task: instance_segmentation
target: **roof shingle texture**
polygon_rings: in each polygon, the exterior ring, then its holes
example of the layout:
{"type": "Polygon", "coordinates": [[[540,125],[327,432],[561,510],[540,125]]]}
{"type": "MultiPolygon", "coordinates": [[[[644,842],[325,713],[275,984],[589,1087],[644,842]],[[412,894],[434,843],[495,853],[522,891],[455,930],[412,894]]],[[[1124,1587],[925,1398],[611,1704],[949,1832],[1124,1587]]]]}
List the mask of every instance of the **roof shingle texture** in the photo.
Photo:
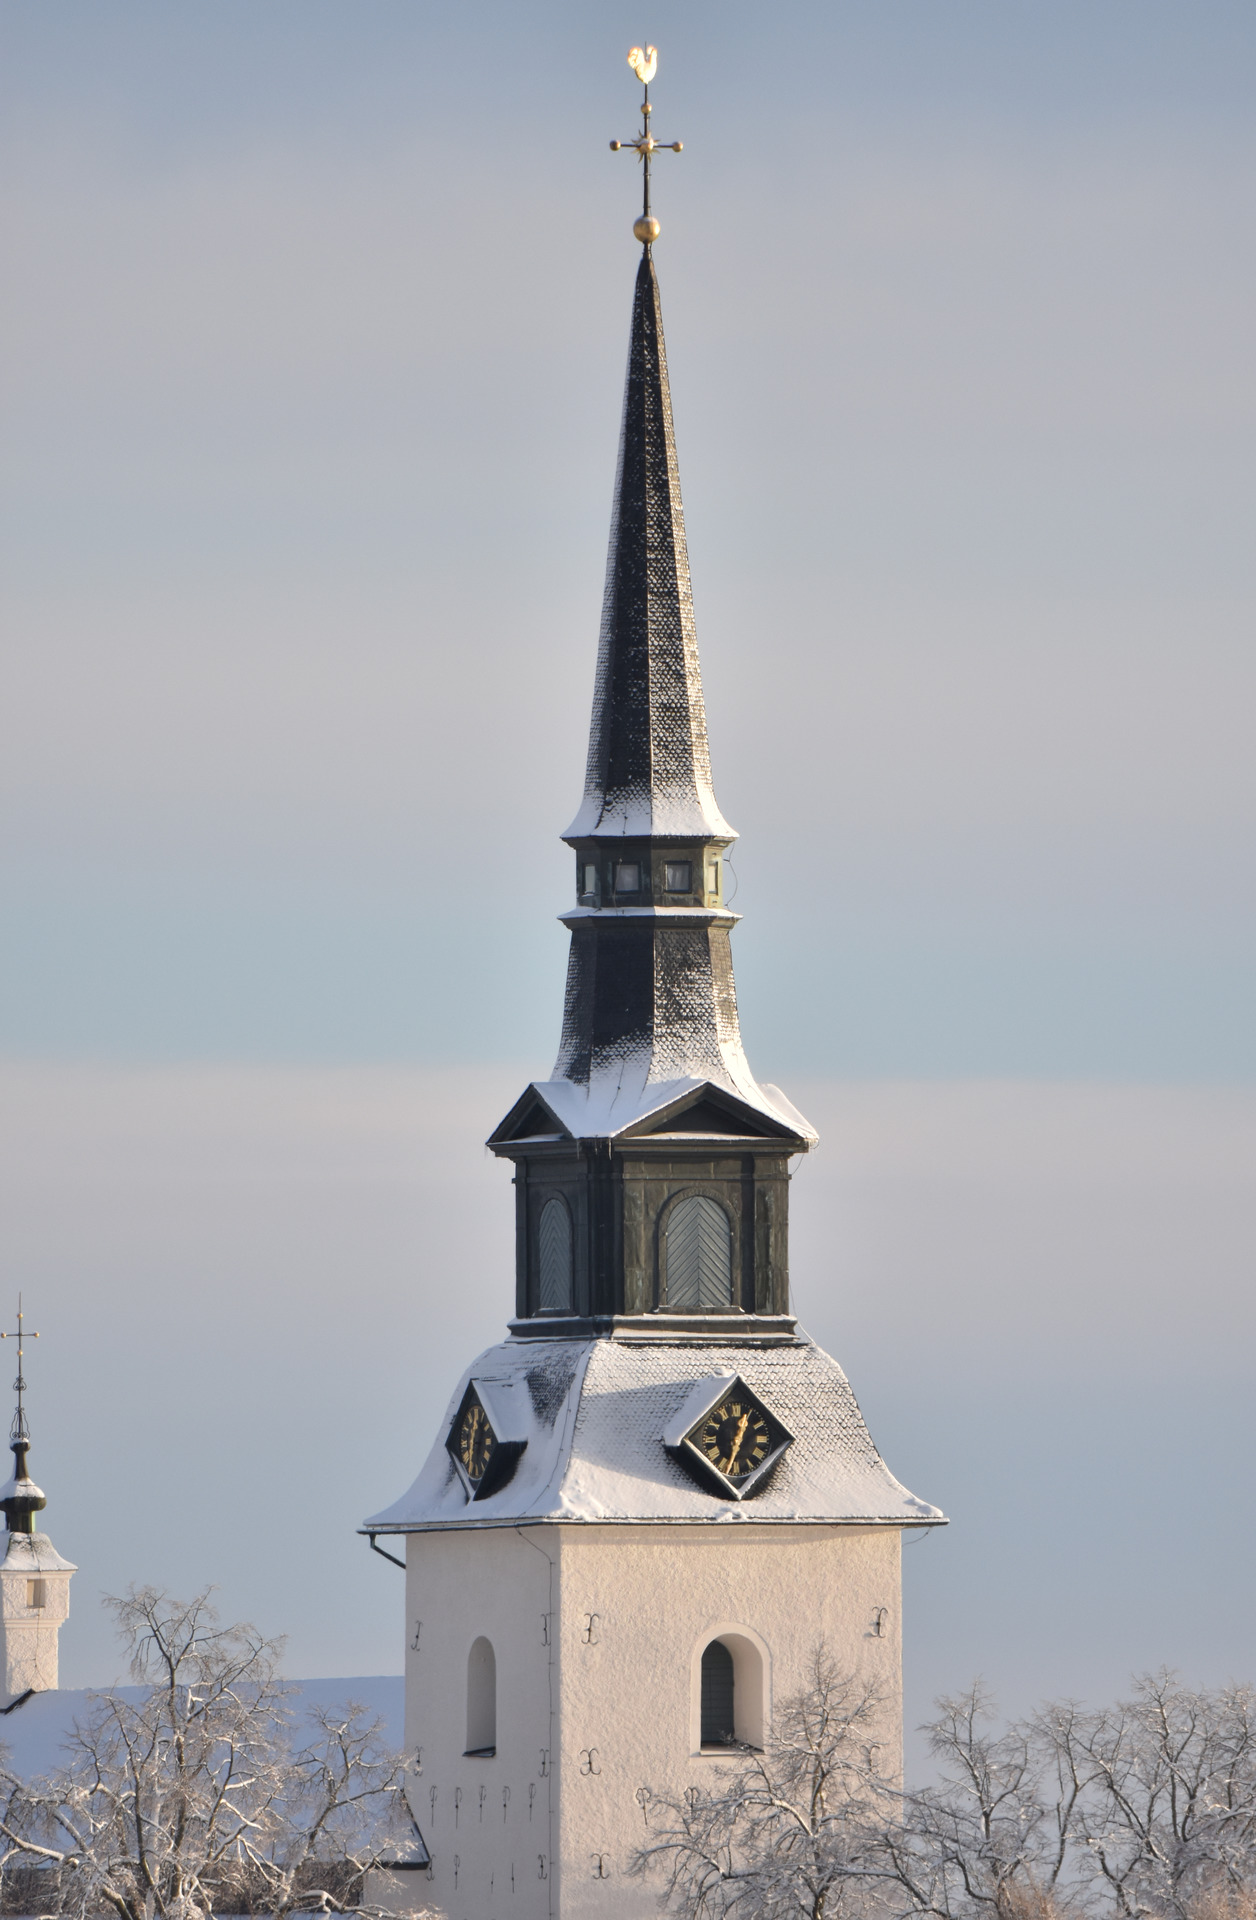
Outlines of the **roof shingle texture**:
{"type": "Polygon", "coordinates": [[[411,1531],[538,1521],[619,1523],[705,1522],[733,1525],[766,1523],[929,1524],[943,1519],[939,1510],[909,1493],[888,1469],[873,1443],[848,1381],[838,1363],[807,1338],[774,1346],[668,1344],[611,1339],[558,1341],[509,1340],[483,1353],[459,1383],[426,1464],[405,1496],[365,1524],[380,1531],[411,1531]],[[795,1437],[763,1491],[740,1503],[700,1486],[664,1448],[661,1436],[699,1381],[736,1373],[795,1437]],[[485,1500],[469,1501],[445,1448],[445,1439],[469,1381],[483,1383],[486,1401],[513,1408],[511,1416],[529,1436],[512,1480],[485,1500]]]}

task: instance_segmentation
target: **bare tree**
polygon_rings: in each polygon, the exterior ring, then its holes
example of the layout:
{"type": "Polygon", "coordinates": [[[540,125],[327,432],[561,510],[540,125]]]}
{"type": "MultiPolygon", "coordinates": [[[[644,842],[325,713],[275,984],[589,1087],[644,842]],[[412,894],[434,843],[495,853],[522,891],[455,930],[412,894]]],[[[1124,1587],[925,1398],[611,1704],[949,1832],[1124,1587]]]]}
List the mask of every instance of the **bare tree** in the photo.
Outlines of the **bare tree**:
{"type": "Polygon", "coordinates": [[[1049,1708],[1037,1716],[1044,1740],[1052,1741],[1062,1769],[1086,1781],[1078,1803],[1081,1862],[1091,1878],[1091,1893],[1118,1916],[1169,1916],[1187,1920],[1256,1890],[1256,1700],[1250,1688],[1234,1686],[1212,1691],[1186,1689],[1171,1672],[1164,1671],[1137,1680],[1131,1698],[1109,1709],[1063,1721],[1049,1708]]]}
{"type": "Polygon", "coordinates": [[[1074,1851],[1082,1789],[1089,1776],[1069,1771],[1070,1748],[1054,1736],[1072,1728],[1077,1710],[1070,1704],[1049,1711],[1055,1720],[1015,1724],[998,1734],[991,1730],[994,1703],[979,1682],[964,1695],[939,1701],[939,1717],[924,1729],[939,1772],[934,1784],[905,1796],[901,1819],[887,1825],[882,1843],[899,1889],[897,1911],[954,1920],[1051,1920],[1052,1914],[1078,1907],[1074,1851]]]}
{"type": "Polygon", "coordinates": [[[641,1797],[649,1836],[632,1862],[631,1872],[663,1875],[662,1902],[691,1920],[834,1920],[871,1912],[885,1873],[878,1850],[888,1802],[897,1801],[896,1782],[882,1782],[874,1763],[885,1710],[879,1691],[869,1682],[840,1672],[821,1644],[813,1655],[807,1687],[778,1709],[770,1745],[762,1755],[745,1749],[739,1762],[716,1769],[711,1790],[692,1788],[677,1798],[645,1792],[641,1797]]]}
{"type": "Polygon", "coordinates": [[[880,1704],[871,1690],[838,1672],[820,1649],[805,1691],[783,1707],[768,1751],[719,1772],[712,1790],[645,1800],[649,1836],[634,1865],[663,1876],[661,1902],[686,1920],[807,1920],[860,1915],[872,1920],[1256,1920],[1256,1700],[1246,1687],[1195,1692],[1165,1673],[1137,1680],[1130,1699],[1097,1712],[1057,1702],[999,1731],[982,1687],[939,1703],[939,1715],[926,1730],[937,1770],[929,1786],[903,1794],[872,1765],[880,1704]]]}
{"type": "Polygon", "coordinates": [[[110,1602],[131,1657],[131,1673],[147,1690],[138,1702],[109,1691],[91,1697],[85,1719],[71,1737],[67,1765],[46,1781],[27,1783],[0,1769],[0,1869],[38,1868],[21,1876],[25,1911],[77,1916],[113,1913],[120,1920],[208,1920],[213,1914],[265,1914],[278,1920],[297,1911],[383,1917],[386,1910],[367,1904],[367,1876],[378,1859],[381,1834],[414,1827],[403,1793],[404,1759],[382,1746],[379,1723],[365,1723],[361,1710],[315,1711],[301,1745],[293,1690],[278,1677],[279,1646],[246,1625],[221,1626],[206,1591],[184,1604],[149,1586],[110,1602]]]}

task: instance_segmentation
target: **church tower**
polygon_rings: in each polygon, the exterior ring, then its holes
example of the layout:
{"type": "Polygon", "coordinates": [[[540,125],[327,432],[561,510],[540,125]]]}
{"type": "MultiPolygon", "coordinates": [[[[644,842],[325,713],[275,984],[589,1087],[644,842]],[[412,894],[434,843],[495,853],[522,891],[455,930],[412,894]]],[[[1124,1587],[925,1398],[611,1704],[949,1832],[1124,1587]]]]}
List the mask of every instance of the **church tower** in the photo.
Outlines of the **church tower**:
{"type": "MultiPolygon", "coordinates": [[[[10,1434],[15,1467],[9,1481],[0,1487],[0,1507],[6,1518],[6,1550],[0,1566],[0,1657],[2,1661],[0,1713],[20,1705],[30,1694],[58,1689],[58,1641],[60,1627],[68,1616],[70,1578],[77,1569],[58,1554],[47,1535],[35,1529],[35,1515],[46,1507],[46,1497],[30,1477],[27,1463],[30,1435],[25,1412],[24,1339],[38,1335],[24,1335],[22,1309],[18,1301],[16,1403],[10,1434]]],[[[0,1339],[14,1337],[0,1332],[0,1339]]]]}
{"type": "Polygon", "coordinates": [[[551,1076],[527,1087],[487,1143],[515,1168],[516,1304],[507,1339],[478,1357],[454,1389],[431,1453],[408,1494],[364,1524],[370,1538],[404,1538],[407,1588],[406,1744],[418,1762],[409,1797],[431,1859],[427,1881],[393,1896],[459,1920],[637,1920],[653,1894],[626,1872],[643,1835],[642,1794],[706,1785],[733,1749],[765,1745],[774,1703],[799,1690],[821,1639],[840,1666],[876,1679],[888,1704],[882,1745],[888,1772],[901,1751],[899,1557],[901,1530],[941,1523],[940,1511],[909,1494],[879,1458],[842,1369],[798,1328],[789,1298],[788,1199],[791,1163],[816,1145],[816,1132],[778,1089],[755,1081],[740,1041],[723,867],[735,835],[714,798],[702,695],[649,203],[651,48],[629,57],[647,88],[637,152],[646,181],[602,625],[583,800],[564,837],[573,854],[574,902],[562,917],[571,937],[560,1051],[551,1076]]]}

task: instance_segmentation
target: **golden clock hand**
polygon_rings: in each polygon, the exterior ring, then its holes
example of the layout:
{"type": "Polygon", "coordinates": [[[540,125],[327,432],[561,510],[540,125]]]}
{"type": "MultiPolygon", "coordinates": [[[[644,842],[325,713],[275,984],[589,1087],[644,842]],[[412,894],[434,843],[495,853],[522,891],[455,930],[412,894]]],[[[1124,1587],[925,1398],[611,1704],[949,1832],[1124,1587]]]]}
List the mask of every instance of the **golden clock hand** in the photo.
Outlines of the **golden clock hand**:
{"type": "Polygon", "coordinates": [[[729,1453],[729,1463],[727,1471],[732,1472],[751,1416],[748,1409],[741,1417],[733,1444],[729,1453]]]}

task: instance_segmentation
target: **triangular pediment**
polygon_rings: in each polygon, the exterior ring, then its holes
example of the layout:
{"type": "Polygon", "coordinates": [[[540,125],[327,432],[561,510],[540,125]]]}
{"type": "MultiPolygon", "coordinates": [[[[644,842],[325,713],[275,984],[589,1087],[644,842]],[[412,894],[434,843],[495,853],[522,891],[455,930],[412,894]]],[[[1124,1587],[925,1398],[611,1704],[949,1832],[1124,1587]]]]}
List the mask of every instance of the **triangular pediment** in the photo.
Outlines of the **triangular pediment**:
{"type": "Polygon", "coordinates": [[[744,1118],[721,1107],[709,1099],[705,1099],[670,1116],[660,1125],[647,1129],[652,1132],[683,1133],[711,1135],[744,1136],[747,1130],[747,1124],[744,1118]]]}
{"type": "Polygon", "coordinates": [[[489,1137],[487,1145],[492,1147],[535,1138],[557,1137],[570,1138],[570,1132],[544,1100],[533,1085],[528,1088],[489,1137]]]}
{"type": "Polygon", "coordinates": [[[626,1137],[639,1138],[655,1135],[682,1135],[723,1138],[776,1138],[793,1141],[799,1138],[791,1129],[721,1088],[708,1084],[653,1113],[625,1131],[626,1137]]]}

